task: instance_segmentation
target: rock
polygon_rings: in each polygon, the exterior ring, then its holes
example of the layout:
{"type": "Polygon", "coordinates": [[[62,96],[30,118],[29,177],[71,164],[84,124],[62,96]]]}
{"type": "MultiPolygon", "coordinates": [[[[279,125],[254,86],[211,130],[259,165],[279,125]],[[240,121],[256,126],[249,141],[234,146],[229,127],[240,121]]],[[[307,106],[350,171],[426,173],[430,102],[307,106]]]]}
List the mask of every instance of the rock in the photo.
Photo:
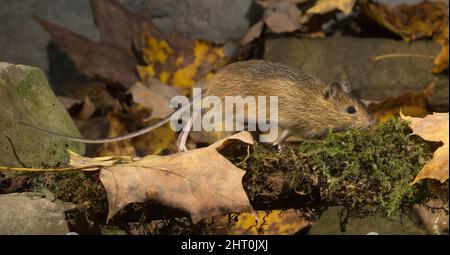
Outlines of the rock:
{"type": "Polygon", "coordinates": [[[81,137],[69,115],[54,94],[46,80],[43,71],[37,68],[20,65],[16,65],[0,62],[0,110],[0,122],[3,126],[0,130],[0,166],[27,167],[38,167],[55,166],[66,162],[68,158],[66,148],[81,154],[84,154],[84,144],[77,143],[51,137],[38,132],[28,127],[18,124],[18,121],[20,121],[55,132],[81,137]]]}
{"type": "Polygon", "coordinates": [[[170,0],[142,0],[138,1],[132,0],[117,0],[131,10],[144,13],[153,18],[156,25],[164,31],[169,31],[173,28],[195,38],[199,38],[221,44],[226,42],[239,40],[245,33],[250,25],[250,19],[252,19],[252,7],[253,0],[192,0],[188,1],[170,0]]]}
{"type": "Polygon", "coordinates": [[[49,34],[45,32],[33,18],[33,15],[37,16],[60,25],[77,33],[95,40],[99,40],[99,34],[95,27],[89,3],[89,0],[66,1],[52,0],[28,0],[24,1],[6,0],[2,0],[2,8],[0,8],[0,18],[2,21],[0,28],[0,60],[18,64],[24,64],[32,66],[36,66],[48,72],[48,55],[47,48],[51,38],[49,34]]]}
{"type": "MultiPolygon", "coordinates": [[[[0,59],[13,63],[36,66],[48,72],[49,64],[48,45],[50,41],[50,35],[44,31],[32,17],[34,15],[96,41],[99,41],[99,34],[95,26],[90,6],[89,0],[66,1],[54,0],[28,0],[24,1],[8,0],[2,0],[2,8],[0,8],[0,19],[3,23],[0,27],[0,59]]],[[[231,40],[239,40],[249,27],[253,15],[251,11],[255,6],[252,0],[193,0],[189,1],[169,0],[117,0],[125,7],[129,9],[151,17],[155,23],[162,31],[170,32],[173,27],[193,37],[212,41],[216,43],[221,43],[231,40]]]]}
{"type": "Polygon", "coordinates": [[[348,223],[346,226],[346,232],[341,232],[340,227],[340,216],[339,214],[343,207],[334,206],[336,207],[330,207],[311,228],[308,234],[315,235],[337,235],[341,234],[354,235],[364,235],[376,233],[380,235],[423,235],[427,234],[416,215],[411,215],[411,217],[404,217],[401,219],[387,219],[381,216],[368,217],[359,219],[353,218],[349,219],[348,223]]]}
{"type": "Polygon", "coordinates": [[[387,39],[362,39],[350,37],[332,37],[324,39],[301,39],[289,37],[280,37],[266,40],[264,59],[289,65],[320,78],[326,82],[345,80],[349,81],[351,86],[363,99],[372,100],[381,100],[391,97],[396,97],[408,91],[419,91],[427,87],[433,79],[437,77],[435,93],[430,102],[431,110],[440,111],[448,111],[449,85],[449,79],[447,74],[441,74],[437,75],[432,73],[433,58],[402,57],[398,58],[388,58],[374,62],[371,57],[394,53],[407,53],[431,56],[436,56],[440,49],[440,46],[431,41],[418,41],[411,43],[387,39]]]}
{"type": "Polygon", "coordinates": [[[15,194],[0,195],[0,235],[65,235],[70,232],[68,223],[65,216],[65,211],[72,209],[75,205],[58,201],[52,202],[41,196],[31,193],[13,193],[15,194]]]}

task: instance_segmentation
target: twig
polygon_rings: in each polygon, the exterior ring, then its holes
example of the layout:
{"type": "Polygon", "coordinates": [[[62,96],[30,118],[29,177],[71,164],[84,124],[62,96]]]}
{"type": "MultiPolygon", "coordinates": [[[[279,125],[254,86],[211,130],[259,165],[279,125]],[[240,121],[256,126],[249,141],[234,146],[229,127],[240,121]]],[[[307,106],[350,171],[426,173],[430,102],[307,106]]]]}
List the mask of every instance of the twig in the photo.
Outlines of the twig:
{"type": "Polygon", "coordinates": [[[409,53],[392,53],[388,54],[385,54],[377,56],[374,56],[371,58],[373,62],[379,61],[384,59],[393,58],[409,58],[407,57],[414,58],[435,59],[435,56],[419,54],[409,53]]]}
{"type": "Polygon", "coordinates": [[[0,171],[7,171],[26,172],[62,172],[79,170],[88,171],[95,171],[100,170],[100,169],[105,166],[98,165],[94,165],[96,166],[73,167],[61,168],[24,168],[6,167],[0,166],[0,171]]]}

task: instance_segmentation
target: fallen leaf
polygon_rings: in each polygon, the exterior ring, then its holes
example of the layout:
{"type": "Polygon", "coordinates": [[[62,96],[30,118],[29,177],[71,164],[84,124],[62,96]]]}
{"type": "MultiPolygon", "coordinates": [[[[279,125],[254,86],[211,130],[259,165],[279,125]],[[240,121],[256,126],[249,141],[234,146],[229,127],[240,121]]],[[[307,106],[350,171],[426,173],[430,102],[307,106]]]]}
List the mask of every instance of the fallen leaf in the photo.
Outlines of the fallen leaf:
{"type": "Polygon", "coordinates": [[[240,41],[240,45],[245,45],[260,37],[261,34],[264,28],[264,23],[263,21],[259,21],[250,28],[242,38],[240,41]]]}
{"type": "Polygon", "coordinates": [[[376,3],[371,1],[365,1],[362,7],[363,11],[371,18],[378,23],[395,33],[400,35],[407,41],[428,37],[439,34],[448,24],[448,8],[443,2],[435,1],[424,1],[414,5],[402,4],[394,7],[380,3],[376,3]]]}
{"type": "Polygon", "coordinates": [[[302,24],[306,22],[309,19],[302,19],[302,13],[296,4],[302,3],[308,0],[260,0],[256,2],[265,9],[262,20],[254,24],[246,33],[242,38],[240,42],[241,46],[247,44],[260,37],[266,25],[272,32],[279,33],[292,32],[300,29],[302,24]]]}
{"type": "Polygon", "coordinates": [[[312,14],[324,14],[330,12],[334,10],[339,10],[343,12],[346,15],[350,14],[355,4],[356,0],[318,0],[314,6],[307,10],[307,13],[312,14]]]}
{"type": "Polygon", "coordinates": [[[434,179],[438,180],[442,183],[448,180],[449,174],[449,113],[434,113],[423,118],[417,118],[401,115],[402,119],[411,121],[411,128],[413,133],[428,141],[441,142],[444,144],[434,152],[433,157],[422,169],[418,174],[412,183],[415,183],[423,179],[434,179]]]}
{"type": "Polygon", "coordinates": [[[88,96],[85,96],[82,107],[81,111],[77,114],[76,118],[81,121],[85,121],[91,117],[94,113],[96,111],[96,107],[92,102],[88,96]]]}
{"type": "Polygon", "coordinates": [[[428,113],[427,107],[429,100],[432,96],[434,92],[436,79],[433,79],[431,83],[423,91],[417,92],[408,92],[395,98],[389,98],[380,102],[372,103],[374,102],[368,104],[369,110],[379,122],[386,122],[390,117],[395,116],[399,116],[400,112],[408,116],[417,117],[425,117],[428,113]]]}
{"type": "Polygon", "coordinates": [[[174,109],[170,108],[170,100],[174,97],[181,94],[176,89],[170,86],[163,84],[156,80],[151,80],[144,85],[139,82],[134,85],[129,91],[133,97],[133,101],[145,107],[146,109],[151,110],[151,114],[146,120],[158,119],[162,119],[174,111],[174,109]]]}
{"type": "MultiPolygon", "coordinates": [[[[134,162],[119,164],[110,158],[102,158],[102,162],[106,160],[111,165],[101,168],[100,179],[107,192],[109,206],[108,219],[112,218],[116,212],[128,204],[152,200],[156,200],[164,204],[168,204],[174,207],[183,209],[189,212],[195,223],[206,217],[235,212],[244,212],[253,210],[242,185],[242,178],[246,172],[235,166],[219,153],[222,149],[227,149],[237,143],[254,144],[251,134],[247,132],[242,132],[219,141],[207,147],[167,156],[158,156],[152,155],[144,157],[134,162]]],[[[86,159],[87,162],[93,162],[95,167],[100,159],[86,159]]],[[[70,160],[72,166],[77,166],[74,160],[70,160]]]]}
{"type": "Polygon", "coordinates": [[[182,46],[174,47],[169,38],[160,40],[149,35],[145,37],[144,43],[143,54],[146,65],[139,66],[138,69],[141,80],[146,81],[153,79],[157,79],[163,83],[180,88],[185,95],[189,95],[192,86],[199,81],[209,79],[213,73],[222,66],[226,64],[228,60],[226,56],[223,48],[201,40],[193,40],[182,36],[178,36],[180,40],[185,42],[182,46]]]}
{"type": "Polygon", "coordinates": [[[101,167],[111,166],[117,164],[129,163],[135,161],[139,160],[140,158],[135,157],[131,156],[110,156],[91,158],[85,157],[78,154],[69,150],[68,149],[69,157],[69,163],[71,166],[80,168],[81,167],[87,167],[92,166],[91,170],[97,170],[101,169],[101,167]]]}
{"type": "Polygon", "coordinates": [[[77,70],[91,78],[101,80],[111,86],[123,88],[131,87],[139,78],[136,70],[137,62],[132,54],[123,50],[115,45],[108,43],[96,43],[82,36],[76,34],[56,25],[51,24],[38,18],[35,18],[47,32],[49,32],[55,42],[62,50],[68,54],[75,63],[77,70]]]}
{"type": "Polygon", "coordinates": [[[273,0],[268,2],[268,3],[263,19],[265,23],[273,32],[278,33],[292,32],[298,30],[300,27],[300,20],[302,12],[296,7],[297,1],[291,1],[287,0],[283,1],[279,0],[273,0]]]}
{"type": "MultiPolygon", "coordinates": [[[[221,234],[242,235],[256,235],[260,234],[267,235],[294,235],[304,228],[310,226],[310,222],[299,216],[295,209],[289,209],[287,210],[257,211],[257,218],[254,214],[248,213],[242,213],[238,215],[238,221],[231,227],[221,234]]],[[[220,225],[219,221],[218,225],[220,225]]]]}
{"type": "Polygon", "coordinates": [[[94,42],[84,37],[78,35],[63,28],[45,21],[36,17],[35,19],[40,23],[43,28],[49,32],[56,43],[63,51],[67,52],[74,61],[78,70],[82,73],[91,78],[103,81],[110,86],[122,88],[129,88],[139,81],[139,76],[137,70],[138,61],[135,55],[140,53],[144,47],[142,39],[143,35],[150,35],[157,40],[161,40],[165,37],[153,24],[150,19],[122,8],[120,5],[110,0],[91,0],[91,6],[96,25],[101,35],[100,43],[94,42]]]}
{"type": "Polygon", "coordinates": [[[133,48],[139,50],[142,48],[142,35],[146,33],[150,33],[159,38],[163,36],[150,21],[145,17],[137,13],[134,13],[127,10],[114,1],[108,0],[90,0],[95,23],[101,35],[101,41],[102,43],[115,45],[123,50],[127,52],[131,51],[133,48]]]}

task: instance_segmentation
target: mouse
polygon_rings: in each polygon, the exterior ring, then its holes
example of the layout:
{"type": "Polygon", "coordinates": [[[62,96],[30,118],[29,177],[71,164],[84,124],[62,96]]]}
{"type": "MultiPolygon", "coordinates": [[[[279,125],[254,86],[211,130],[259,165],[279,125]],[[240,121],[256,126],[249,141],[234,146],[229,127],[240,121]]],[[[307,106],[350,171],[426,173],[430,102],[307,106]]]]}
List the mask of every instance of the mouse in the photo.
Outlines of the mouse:
{"type": "MultiPolygon", "coordinates": [[[[223,100],[227,96],[274,96],[278,97],[278,125],[283,131],[273,145],[280,148],[289,136],[296,135],[306,139],[322,137],[330,131],[335,132],[343,131],[352,128],[368,128],[377,122],[364,103],[351,92],[350,85],[346,82],[332,82],[328,84],[317,78],[287,65],[261,60],[248,60],[233,63],[223,67],[207,81],[207,85],[203,90],[202,98],[208,96],[215,96],[223,100]]],[[[188,110],[191,106],[183,106],[154,124],[134,132],[120,136],[102,139],[86,139],[68,136],[50,131],[21,122],[24,125],[46,134],[77,142],[94,144],[115,142],[133,138],[149,132],[169,122],[172,116],[188,110]]],[[[186,141],[193,123],[192,117],[180,133],[177,143],[178,151],[186,151],[186,141]]],[[[195,98],[191,101],[201,100],[201,98],[195,98]]]]}

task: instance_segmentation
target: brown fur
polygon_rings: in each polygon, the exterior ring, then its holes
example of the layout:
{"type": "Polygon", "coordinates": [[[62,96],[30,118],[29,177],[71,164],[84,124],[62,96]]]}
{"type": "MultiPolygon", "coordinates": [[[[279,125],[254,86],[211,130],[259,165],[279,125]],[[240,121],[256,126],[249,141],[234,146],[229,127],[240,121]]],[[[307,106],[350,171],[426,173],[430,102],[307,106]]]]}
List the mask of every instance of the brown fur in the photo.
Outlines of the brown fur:
{"type": "Polygon", "coordinates": [[[339,131],[354,127],[368,127],[375,121],[362,102],[339,86],[338,93],[328,96],[330,92],[330,85],[325,83],[318,79],[288,66],[259,60],[252,60],[231,64],[221,69],[208,83],[204,96],[217,96],[223,100],[224,96],[278,96],[278,102],[279,126],[283,129],[287,128],[296,134],[306,138],[322,136],[330,129],[334,131],[339,131]],[[357,113],[349,114],[345,110],[350,106],[355,106],[357,113]]]}

